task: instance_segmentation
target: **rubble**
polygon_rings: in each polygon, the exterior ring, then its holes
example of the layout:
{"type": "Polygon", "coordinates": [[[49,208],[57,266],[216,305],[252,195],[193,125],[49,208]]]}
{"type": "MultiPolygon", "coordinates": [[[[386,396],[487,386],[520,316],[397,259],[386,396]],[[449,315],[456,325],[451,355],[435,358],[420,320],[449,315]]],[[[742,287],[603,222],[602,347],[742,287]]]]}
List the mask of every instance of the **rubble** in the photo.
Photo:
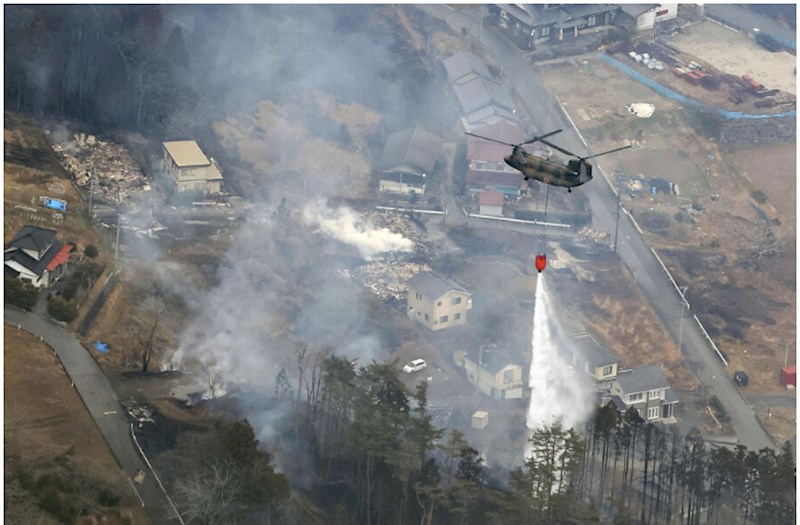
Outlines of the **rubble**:
{"type": "Polygon", "coordinates": [[[407,290],[407,281],[421,271],[428,271],[432,269],[426,264],[406,262],[375,261],[369,264],[359,266],[351,270],[343,269],[338,271],[342,276],[349,280],[360,283],[384,301],[405,301],[407,290]]]}
{"type": "Polygon", "coordinates": [[[60,154],[62,166],[71,173],[76,185],[91,192],[93,198],[116,205],[125,204],[130,194],[144,190],[149,182],[143,171],[131,157],[122,145],[98,139],[94,136],[76,132],[74,140],[53,144],[53,150],[60,154]]]}
{"type": "Polygon", "coordinates": [[[137,422],[139,427],[141,427],[143,423],[148,422],[155,423],[155,421],[152,417],[152,411],[145,405],[138,405],[136,401],[132,399],[121,402],[122,406],[125,408],[128,415],[134,422],[137,422]]]}
{"type": "Polygon", "coordinates": [[[410,240],[417,246],[420,246],[421,237],[417,228],[411,221],[407,215],[403,213],[396,213],[380,211],[368,211],[366,212],[359,212],[366,222],[377,228],[388,228],[392,233],[397,233],[410,240]]]}

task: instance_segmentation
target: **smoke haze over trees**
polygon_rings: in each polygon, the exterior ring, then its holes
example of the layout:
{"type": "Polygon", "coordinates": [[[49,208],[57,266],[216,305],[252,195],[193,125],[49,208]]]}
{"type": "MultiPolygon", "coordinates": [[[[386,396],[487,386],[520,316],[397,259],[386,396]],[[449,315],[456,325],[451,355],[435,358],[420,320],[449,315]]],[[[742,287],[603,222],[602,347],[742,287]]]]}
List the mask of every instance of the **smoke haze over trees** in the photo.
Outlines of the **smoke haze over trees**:
{"type": "Polygon", "coordinates": [[[269,5],[216,6],[212,5],[107,5],[5,6],[5,100],[7,109],[83,122],[96,128],[187,132],[196,127],[207,127],[212,119],[235,113],[268,98],[279,103],[296,92],[322,88],[332,96],[378,109],[402,121],[434,108],[428,102],[427,81],[432,75],[419,53],[408,49],[385,26],[372,23],[381,6],[269,5]]]}
{"type": "MultiPolygon", "coordinates": [[[[325,210],[317,203],[317,214],[273,216],[265,209],[253,214],[238,230],[208,289],[142,293],[135,334],[142,342],[141,368],[145,370],[168,338],[162,331],[174,321],[159,316],[166,298],[191,310],[192,318],[182,333],[173,360],[177,366],[200,363],[212,395],[232,383],[240,388],[242,421],[218,427],[205,435],[184,435],[171,453],[176,467],[166,477],[184,516],[209,524],[284,518],[282,523],[521,523],[550,523],[575,515],[597,523],[598,508],[607,514],[614,503],[620,520],[696,523],[701,516],[738,523],[787,523],[795,507],[792,451],[708,450],[701,442],[668,435],[630,413],[619,417],[613,408],[600,410],[585,433],[555,425],[537,430],[530,445],[538,454],[510,475],[491,473],[460,432],[434,426],[424,383],[409,393],[394,363],[383,364],[391,337],[381,330],[386,314],[363,287],[338,279],[332,255],[346,251],[329,239],[335,234],[352,249],[348,257],[368,259],[385,250],[406,251],[410,242],[357,224],[347,212],[325,210]],[[310,496],[315,504],[288,503],[288,482],[310,496]],[[213,497],[225,505],[203,506],[213,497]]],[[[265,99],[279,105],[305,91],[320,90],[347,103],[358,103],[382,113],[384,127],[394,130],[441,114],[430,86],[435,65],[392,30],[388,6],[243,5],[37,6],[5,6],[5,108],[75,122],[99,132],[120,129],[141,131],[153,139],[211,135],[212,124],[253,109],[265,99]]],[[[348,131],[310,111],[303,117],[316,131],[351,146],[348,131]]]]}

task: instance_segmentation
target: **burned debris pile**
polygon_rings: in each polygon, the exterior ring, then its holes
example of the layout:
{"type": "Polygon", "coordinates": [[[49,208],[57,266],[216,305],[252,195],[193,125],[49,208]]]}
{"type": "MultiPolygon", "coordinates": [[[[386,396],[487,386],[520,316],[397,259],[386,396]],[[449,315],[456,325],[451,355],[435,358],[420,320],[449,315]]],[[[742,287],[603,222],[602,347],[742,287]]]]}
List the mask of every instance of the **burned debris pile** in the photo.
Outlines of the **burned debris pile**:
{"type": "Polygon", "coordinates": [[[115,206],[125,205],[133,193],[150,190],[150,182],[148,178],[122,145],[98,139],[94,136],[76,132],[73,140],[54,144],[53,149],[60,154],[62,166],[72,174],[76,186],[90,192],[94,199],[115,206]]]}
{"type": "Polygon", "coordinates": [[[347,279],[360,283],[384,301],[390,302],[405,301],[407,290],[406,282],[416,274],[422,271],[430,271],[431,269],[428,265],[409,262],[375,261],[369,264],[359,266],[351,270],[343,269],[338,272],[347,279]]]}

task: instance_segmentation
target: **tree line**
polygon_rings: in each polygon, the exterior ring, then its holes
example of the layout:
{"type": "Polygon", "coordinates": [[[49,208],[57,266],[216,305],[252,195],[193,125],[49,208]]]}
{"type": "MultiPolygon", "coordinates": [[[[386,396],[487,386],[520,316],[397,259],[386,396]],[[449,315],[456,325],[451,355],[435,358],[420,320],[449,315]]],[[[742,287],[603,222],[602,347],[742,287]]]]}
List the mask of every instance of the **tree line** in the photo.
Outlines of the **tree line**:
{"type": "MultiPolygon", "coordinates": [[[[292,416],[282,439],[302,442],[309,455],[312,483],[294,493],[303,493],[323,517],[317,523],[366,524],[458,524],[491,523],[516,524],[584,523],[653,524],[750,523],[794,524],[795,504],[794,454],[789,442],[778,452],[766,448],[756,452],[741,446],[712,448],[697,436],[682,437],[677,431],[644,421],[634,409],[622,414],[611,404],[600,407],[584,429],[565,429],[558,420],[533,432],[529,441],[529,455],[522,466],[501,477],[487,470],[480,455],[459,430],[439,428],[434,424],[427,397],[427,383],[421,382],[411,391],[401,382],[397,365],[374,362],[360,367],[326,347],[315,351],[303,343],[295,343],[297,378],[294,382],[285,368],[278,375],[271,403],[284,405],[292,416]]],[[[307,515],[299,516],[295,497],[279,505],[283,523],[315,523],[307,515]]]]}

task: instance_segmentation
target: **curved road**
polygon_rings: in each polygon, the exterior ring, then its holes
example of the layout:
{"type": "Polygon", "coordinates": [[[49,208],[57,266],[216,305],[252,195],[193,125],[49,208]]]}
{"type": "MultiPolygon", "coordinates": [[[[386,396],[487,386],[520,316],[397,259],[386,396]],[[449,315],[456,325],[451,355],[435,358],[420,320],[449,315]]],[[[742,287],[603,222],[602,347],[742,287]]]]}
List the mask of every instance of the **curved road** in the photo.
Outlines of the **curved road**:
{"type": "MultiPolygon", "coordinates": [[[[684,304],[676,288],[649,247],[644,242],[628,216],[622,213],[619,224],[617,251],[622,261],[631,271],[656,312],[675,341],[681,339],[683,355],[703,386],[706,396],[716,395],[728,415],[739,442],[752,450],[767,448],[778,448],[757,419],[755,412],[728,376],[726,368],[708,343],[700,328],[692,319],[690,306],[684,313],[684,304]]],[[[559,135],[559,145],[577,153],[586,151],[581,138],[555,99],[541,82],[529,62],[516,47],[486,24],[482,26],[472,17],[478,13],[477,8],[456,10],[444,5],[421,5],[417,7],[430,15],[446,22],[456,31],[466,28],[472,35],[480,35],[482,46],[502,68],[510,85],[520,97],[534,121],[540,124],[539,132],[560,127],[565,131],[559,135]]],[[[592,227],[613,236],[615,232],[617,197],[608,180],[596,163],[597,171],[601,173],[592,184],[575,189],[586,191],[592,212],[592,227]]]]}
{"type": "Polygon", "coordinates": [[[54,349],[90,414],[95,421],[112,453],[128,478],[132,478],[138,469],[148,473],[143,483],[135,487],[145,504],[145,510],[152,524],[178,523],[164,493],[159,487],[152,474],[140,456],[131,437],[131,425],[110,384],[97,363],[79,341],[61,327],[32,313],[25,312],[9,305],[4,305],[4,317],[5,323],[33,334],[54,349]]]}

